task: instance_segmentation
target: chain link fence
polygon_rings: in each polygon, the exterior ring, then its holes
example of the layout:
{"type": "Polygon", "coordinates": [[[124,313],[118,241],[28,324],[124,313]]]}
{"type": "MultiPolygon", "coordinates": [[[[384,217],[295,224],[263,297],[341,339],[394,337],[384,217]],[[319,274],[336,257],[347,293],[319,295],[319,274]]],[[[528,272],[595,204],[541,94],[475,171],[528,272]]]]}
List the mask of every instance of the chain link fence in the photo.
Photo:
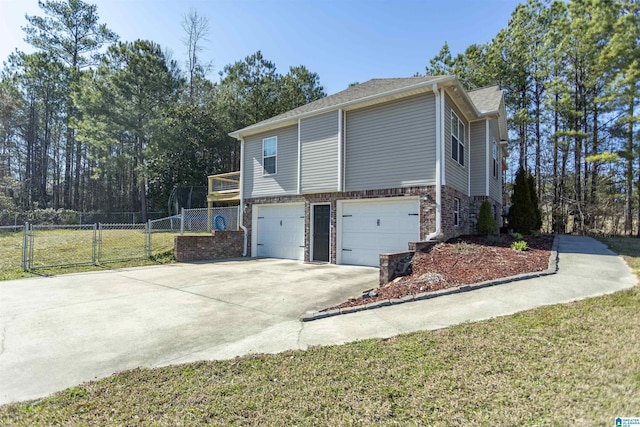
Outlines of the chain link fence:
{"type": "Polygon", "coordinates": [[[23,268],[24,256],[25,255],[23,249],[26,245],[25,244],[26,235],[25,225],[18,225],[14,226],[0,226],[0,271],[19,270],[23,268]]]}
{"type": "Polygon", "coordinates": [[[181,214],[155,220],[149,221],[149,230],[155,248],[160,251],[173,249],[174,242],[173,236],[177,235],[210,233],[213,231],[238,230],[238,206],[232,206],[228,207],[205,208],[191,209],[181,209],[181,214]]]}
{"type": "Polygon", "coordinates": [[[218,208],[182,210],[180,215],[173,216],[136,224],[121,223],[73,225],[38,225],[26,223],[21,226],[0,226],[0,273],[4,270],[29,270],[74,265],[93,264],[146,258],[173,251],[175,235],[209,233],[215,230],[238,230],[238,206],[218,208]]]}
{"type": "Polygon", "coordinates": [[[121,261],[140,258],[148,258],[152,255],[151,251],[152,245],[151,238],[147,224],[98,224],[97,249],[97,260],[102,261],[121,261]]]}
{"type": "Polygon", "coordinates": [[[26,270],[48,267],[55,267],[69,265],[93,264],[97,263],[96,244],[97,224],[72,226],[40,225],[30,224],[27,228],[27,236],[28,240],[26,262],[26,270]]]}

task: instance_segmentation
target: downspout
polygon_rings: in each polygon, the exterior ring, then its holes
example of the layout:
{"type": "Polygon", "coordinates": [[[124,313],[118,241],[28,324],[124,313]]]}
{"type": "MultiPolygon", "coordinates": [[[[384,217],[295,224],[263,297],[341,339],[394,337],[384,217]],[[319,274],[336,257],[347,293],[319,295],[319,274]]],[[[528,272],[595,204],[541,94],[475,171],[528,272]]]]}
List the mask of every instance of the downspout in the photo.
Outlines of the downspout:
{"type": "MultiPolygon", "coordinates": [[[[445,96],[444,89],[440,89],[440,114],[441,120],[440,124],[441,128],[441,142],[442,144],[440,152],[441,166],[441,186],[446,186],[446,156],[445,143],[448,141],[445,141],[445,120],[447,119],[445,113],[446,98],[445,96]]],[[[449,121],[451,116],[449,115],[449,121]]]]}
{"type": "Polygon", "coordinates": [[[245,147],[245,143],[243,138],[239,138],[241,146],[240,155],[240,178],[239,182],[240,198],[240,203],[238,211],[239,219],[239,227],[243,230],[244,234],[243,245],[243,257],[247,257],[248,235],[248,229],[243,225],[244,201],[244,190],[243,186],[244,180],[244,165],[245,147]]]}
{"type": "Polygon", "coordinates": [[[343,128],[342,130],[343,124],[342,120],[343,114],[343,110],[339,108],[338,113],[338,176],[337,191],[342,191],[343,187],[343,161],[342,157],[343,149],[343,128]]]}
{"type": "Polygon", "coordinates": [[[436,207],[436,230],[427,236],[427,240],[431,240],[438,237],[441,233],[442,213],[442,191],[441,187],[442,183],[441,168],[441,152],[443,148],[442,135],[444,130],[442,124],[442,117],[440,105],[442,101],[440,93],[436,84],[433,84],[432,89],[435,95],[436,119],[436,163],[435,167],[436,183],[435,199],[436,207]]]}
{"type": "Polygon", "coordinates": [[[298,119],[297,128],[297,193],[298,195],[302,194],[301,183],[301,172],[302,174],[301,161],[302,157],[301,150],[301,119],[298,119]]]}
{"type": "Polygon", "coordinates": [[[485,195],[488,196],[490,195],[490,169],[492,169],[491,163],[492,159],[490,143],[490,125],[488,117],[485,121],[485,130],[486,152],[485,179],[485,195]]]}

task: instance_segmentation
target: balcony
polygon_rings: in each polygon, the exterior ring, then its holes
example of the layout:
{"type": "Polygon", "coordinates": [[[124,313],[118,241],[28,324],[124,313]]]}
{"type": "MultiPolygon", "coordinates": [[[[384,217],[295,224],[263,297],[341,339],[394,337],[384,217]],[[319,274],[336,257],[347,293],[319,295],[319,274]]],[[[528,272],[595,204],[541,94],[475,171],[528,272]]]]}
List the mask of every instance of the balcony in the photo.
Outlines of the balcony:
{"type": "Polygon", "coordinates": [[[208,176],[208,190],[207,201],[210,207],[214,203],[221,203],[238,204],[240,199],[240,191],[239,187],[240,171],[208,176]]]}

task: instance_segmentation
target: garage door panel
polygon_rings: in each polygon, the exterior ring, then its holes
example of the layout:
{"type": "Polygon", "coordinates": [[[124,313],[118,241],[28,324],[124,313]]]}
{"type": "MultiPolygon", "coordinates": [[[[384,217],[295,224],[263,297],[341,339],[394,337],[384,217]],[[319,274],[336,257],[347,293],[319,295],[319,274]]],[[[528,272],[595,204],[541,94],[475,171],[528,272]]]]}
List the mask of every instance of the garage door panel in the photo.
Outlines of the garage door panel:
{"type": "Polygon", "coordinates": [[[297,205],[263,206],[257,205],[257,251],[256,255],[260,257],[268,257],[303,260],[304,256],[304,204],[297,205]]]}
{"type": "Polygon", "coordinates": [[[414,199],[410,200],[392,201],[385,199],[363,202],[344,202],[342,206],[342,256],[341,263],[346,264],[379,266],[379,253],[397,252],[407,250],[407,242],[419,240],[419,201],[414,199]]]}
{"type": "Polygon", "coordinates": [[[394,234],[401,233],[415,234],[415,224],[419,223],[417,217],[412,218],[407,215],[406,217],[401,215],[396,217],[374,218],[362,217],[356,216],[344,219],[343,223],[345,228],[354,232],[383,234],[388,233],[394,234]],[[379,223],[376,221],[379,219],[379,223]]]}

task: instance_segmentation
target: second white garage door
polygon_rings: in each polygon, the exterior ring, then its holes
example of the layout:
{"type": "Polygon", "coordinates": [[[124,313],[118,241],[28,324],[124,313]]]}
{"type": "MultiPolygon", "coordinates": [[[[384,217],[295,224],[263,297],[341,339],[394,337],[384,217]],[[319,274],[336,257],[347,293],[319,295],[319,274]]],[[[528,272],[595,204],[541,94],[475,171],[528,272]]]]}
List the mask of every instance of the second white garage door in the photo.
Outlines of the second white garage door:
{"type": "Polygon", "coordinates": [[[341,223],[341,235],[340,264],[379,266],[379,253],[406,251],[408,242],[419,240],[419,199],[408,199],[396,200],[387,198],[362,201],[346,201],[339,203],[342,212],[338,212],[341,223]]]}
{"type": "Polygon", "coordinates": [[[268,257],[300,260],[304,259],[304,229],[305,221],[304,204],[281,204],[277,205],[254,205],[254,223],[256,228],[253,252],[257,257],[268,257]]]}

